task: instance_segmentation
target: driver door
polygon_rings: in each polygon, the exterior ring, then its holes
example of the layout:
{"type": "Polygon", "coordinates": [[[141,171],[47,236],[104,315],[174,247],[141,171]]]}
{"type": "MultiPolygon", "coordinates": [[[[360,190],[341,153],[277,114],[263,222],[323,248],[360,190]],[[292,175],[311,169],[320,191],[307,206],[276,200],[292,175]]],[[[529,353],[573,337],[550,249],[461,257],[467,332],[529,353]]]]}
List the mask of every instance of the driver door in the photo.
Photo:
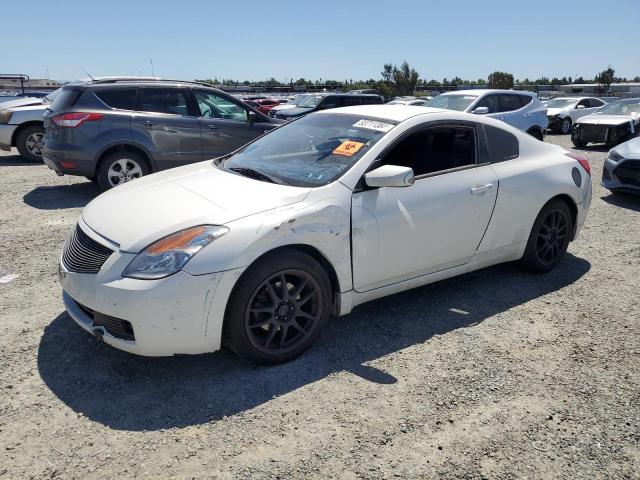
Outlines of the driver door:
{"type": "Polygon", "coordinates": [[[431,126],[409,134],[393,146],[384,156],[381,163],[411,167],[416,177],[414,185],[406,187],[363,188],[352,195],[353,280],[355,291],[365,291],[465,264],[473,257],[483,237],[492,215],[498,188],[498,179],[490,165],[477,156],[476,128],[473,124],[448,124],[431,126]]]}
{"type": "Polygon", "coordinates": [[[256,138],[272,128],[272,125],[259,122],[250,123],[247,107],[228,97],[206,90],[193,90],[194,95],[199,111],[198,121],[201,129],[202,147],[202,159],[205,160],[218,157],[233,151],[256,138]]]}

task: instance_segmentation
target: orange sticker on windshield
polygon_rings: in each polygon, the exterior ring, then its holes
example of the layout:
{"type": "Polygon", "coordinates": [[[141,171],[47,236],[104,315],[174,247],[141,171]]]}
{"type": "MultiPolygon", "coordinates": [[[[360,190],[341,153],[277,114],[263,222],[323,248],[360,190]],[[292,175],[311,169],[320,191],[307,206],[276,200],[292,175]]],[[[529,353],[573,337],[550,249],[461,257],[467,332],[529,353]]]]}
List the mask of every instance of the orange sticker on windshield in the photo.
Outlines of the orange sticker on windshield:
{"type": "Polygon", "coordinates": [[[341,155],[345,156],[350,157],[356,154],[365,144],[360,142],[352,141],[349,140],[345,141],[333,151],[333,155],[341,155]]]}

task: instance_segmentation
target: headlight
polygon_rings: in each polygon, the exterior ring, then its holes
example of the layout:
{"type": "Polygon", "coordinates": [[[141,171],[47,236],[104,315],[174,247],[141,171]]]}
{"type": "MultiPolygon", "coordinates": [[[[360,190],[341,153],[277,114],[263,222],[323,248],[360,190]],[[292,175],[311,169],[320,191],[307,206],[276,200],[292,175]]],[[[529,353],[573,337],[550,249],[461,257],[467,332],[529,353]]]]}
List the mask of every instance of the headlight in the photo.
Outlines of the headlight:
{"type": "Polygon", "coordinates": [[[205,225],[189,228],[175,233],[155,242],[147,247],[135,257],[122,274],[125,277],[140,279],[158,279],[167,277],[181,270],[184,266],[197,252],[210,243],[226,234],[230,230],[226,227],[205,225]]]}
{"type": "Polygon", "coordinates": [[[4,111],[0,111],[0,124],[8,124],[11,118],[13,112],[9,110],[2,110],[4,111]]]}
{"type": "Polygon", "coordinates": [[[611,150],[608,155],[608,158],[613,161],[616,162],[618,162],[624,160],[624,157],[614,150],[611,150]]]}

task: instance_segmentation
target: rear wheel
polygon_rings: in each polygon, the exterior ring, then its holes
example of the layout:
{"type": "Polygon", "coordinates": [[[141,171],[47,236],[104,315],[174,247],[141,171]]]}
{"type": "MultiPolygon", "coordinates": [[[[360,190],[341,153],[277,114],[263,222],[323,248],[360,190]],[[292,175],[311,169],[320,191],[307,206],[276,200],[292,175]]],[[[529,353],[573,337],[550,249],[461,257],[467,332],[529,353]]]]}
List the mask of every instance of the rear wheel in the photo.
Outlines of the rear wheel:
{"type": "Polygon", "coordinates": [[[225,322],[225,337],[234,351],[249,362],[262,365],[274,365],[294,359],[315,343],[328,320],[331,309],[331,284],[322,266],[313,258],[301,252],[292,250],[263,258],[253,265],[244,273],[229,300],[225,322]]]}
{"type": "Polygon", "coordinates": [[[554,268],[561,260],[566,252],[569,243],[573,225],[571,212],[568,206],[564,201],[557,199],[548,203],[540,212],[534,223],[521,263],[525,269],[538,273],[545,273],[554,268]]]}
{"type": "Polygon", "coordinates": [[[128,151],[115,152],[110,154],[101,161],[98,171],[97,177],[97,181],[102,190],[107,190],[117,186],[148,174],[149,170],[145,161],[139,154],[128,151]]]}
{"type": "Polygon", "coordinates": [[[528,133],[535,138],[541,141],[545,140],[544,139],[542,132],[538,129],[536,128],[532,128],[534,129],[530,129],[527,133],[528,133]]]}
{"type": "Polygon", "coordinates": [[[36,161],[41,161],[42,157],[41,149],[42,149],[44,137],[44,127],[41,125],[32,125],[19,131],[16,137],[16,146],[21,156],[29,160],[36,161]]]}

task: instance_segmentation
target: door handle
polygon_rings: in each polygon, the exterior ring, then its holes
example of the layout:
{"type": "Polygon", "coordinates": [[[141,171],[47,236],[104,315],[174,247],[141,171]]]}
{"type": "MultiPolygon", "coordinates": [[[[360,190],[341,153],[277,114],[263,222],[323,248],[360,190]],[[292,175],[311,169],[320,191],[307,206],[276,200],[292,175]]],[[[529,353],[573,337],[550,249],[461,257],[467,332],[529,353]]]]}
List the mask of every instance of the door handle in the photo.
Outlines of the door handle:
{"type": "Polygon", "coordinates": [[[214,131],[218,130],[221,128],[215,125],[211,124],[206,126],[209,128],[207,129],[214,131]]]}
{"type": "Polygon", "coordinates": [[[150,121],[142,121],[141,124],[142,125],[146,127],[151,127],[156,124],[155,123],[150,121]]]}
{"type": "Polygon", "coordinates": [[[471,189],[471,194],[480,196],[481,195],[482,195],[493,188],[493,184],[485,184],[487,185],[477,186],[471,189]]]}

